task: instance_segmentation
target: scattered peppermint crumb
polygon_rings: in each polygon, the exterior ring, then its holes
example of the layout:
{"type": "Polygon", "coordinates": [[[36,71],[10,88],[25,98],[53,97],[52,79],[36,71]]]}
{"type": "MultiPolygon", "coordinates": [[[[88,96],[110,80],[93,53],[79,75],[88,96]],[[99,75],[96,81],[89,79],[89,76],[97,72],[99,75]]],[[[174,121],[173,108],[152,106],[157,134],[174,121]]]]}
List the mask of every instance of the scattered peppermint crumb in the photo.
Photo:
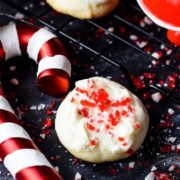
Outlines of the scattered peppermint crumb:
{"type": "Polygon", "coordinates": [[[154,58],[159,59],[160,57],[158,53],[157,52],[153,52],[152,55],[154,58]]]}
{"type": "Polygon", "coordinates": [[[170,65],[170,60],[166,60],[165,64],[168,65],[170,65]]]}
{"type": "Polygon", "coordinates": [[[173,113],[174,115],[174,110],[171,108],[169,108],[168,111],[168,113],[172,115],[173,113]]]}
{"type": "Polygon", "coordinates": [[[135,162],[130,162],[129,165],[130,168],[134,168],[135,162]]]}
{"type": "Polygon", "coordinates": [[[152,59],[152,64],[155,65],[157,64],[157,61],[153,60],[152,59]]]}
{"type": "Polygon", "coordinates": [[[23,19],[24,17],[24,15],[23,14],[18,12],[18,13],[15,14],[15,18],[18,19],[23,19]]]}
{"type": "Polygon", "coordinates": [[[95,71],[95,74],[98,75],[100,73],[97,71],[95,71]]]}
{"type": "Polygon", "coordinates": [[[171,137],[167,140],[170,142],[175,142],[176,138],[177,137],[171,137]]]}
{"type": "Polygon", "coordinates": [[[151,97],[153,101],[158,103],[161,99],[161,94],[158,92],[153,94],[152,93],[151,97]]]}
{"type": "Polygon", "coordinates": [[[40,134],[40,137],[43,139],[45,139],[45,134],[40,134]]]}
{"type": "Polygon", "coordinates": [[[176,150],[175,149],[175,145],[172,145],[171,148],[172,151],[176,150]]]}
{"type": "Polygon", "coordinates": [[[82,178],[82,176],[78,171],[75,175],[74,180],[81,180],[82,178]]]}
{"type": "Polygon", "coordinates": [[[114,27],[109,27],[108,30],[110,32],[114,32],[114,27]]]}
{"type": "Polygon", "coordinates": [[[163,44],[161,44],[160,48],[163,50],[165,47],[165,45],[163,44]]]}
{"type": "Polygon", "coordinates": [[[93,70],[96,68],[92,65],[91,67],[90,65],[90,69],[93,70]]]}
{"type": "Polygon", "coordinates": [[[130,39],[133,40],[137,40],[139,38],[135,35],[130,35],[130,39]]]}
{"type": "Polygon", "coordinates": [[[37,108],[35,105],[33,106],[32,107],[31,105],[30,110],[36,110],[37,108]]]}
{"type": "Polygon", "coordinates": [[[10,65],[9,70],[13,72],[14,71],[16,70],[16,66],[11,66],[10,65]]]}
{"type": "Polygon", "coordinates": [[[148,42],[144,41],[140,42],[135,43],[137,44],[139,48],[141,48],[145,47],[148,42]]]}
{"type": "Polygon", "coordinates": [[[145,178],[145,180],[155,180],[155,176],[154,172],[150,172],[145,178]]]}
{"type": "Polygon", "coordinates": [[[15,78],[12,78],[10,81],[11,84],[18,86],[19,85],[19,81],[15,78]]]}
{"type": "Polygon", "coordinates": [[[38,111],[39,111],[44,109],[46,105],[45,104],[41,104],[37,107],[38,111]]]}
{"type": "Polygon", "coordinates": [[[170,49],[166,51],[166,54],[169,55],[172,53],[172,50],[170,49]]]}
{"type": "Polygon", "coordinates": [[[111,78],[112,80],[112,76],[107,76],[106,78],[110,80],[111,78]]]}
{"type": "Polygon", "coordinates": [[[144,22],[149,25],[152,25],[154,23],[150,20],[152,19],[149,19],[146,15],[144,18],[144,22]]]}
{"type": "Polygon", "coordinates": [[[169,167],[168,171],[170,171],[170,172],[174,170],[175,168],[175,166],[173,165],[169,167]]]}

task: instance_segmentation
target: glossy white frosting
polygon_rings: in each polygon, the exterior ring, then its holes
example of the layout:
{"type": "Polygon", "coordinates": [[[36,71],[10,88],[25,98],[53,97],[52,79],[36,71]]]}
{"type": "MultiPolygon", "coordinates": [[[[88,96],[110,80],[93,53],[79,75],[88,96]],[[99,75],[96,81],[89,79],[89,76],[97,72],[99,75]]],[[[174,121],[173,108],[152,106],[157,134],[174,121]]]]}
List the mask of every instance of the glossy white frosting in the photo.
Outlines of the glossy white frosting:
{"type": "MultiPolygon", "coordinates": [[[[78,154],[83,154],[84,151],[87,154],[93,152],[99,156],[99,160],[105,161],[112,157],[111,160],[123,158],[128,156],[126,152],[132,148],[138,133],[142,131],[146,126],[145,130],[139,140],[141,144],[147,131],[148,123],[148,118],[146,113],[139,100],[129,90],[117,83],[100,77],[96,77],[87,79],[76,82],[76,88],[71,92],[68,95],[62,103],[58,111],[56,121],[56,130],[61,141],[68,150],[76,156],[83,159],[88,160],[87,158],[78,154]]],[[[139,143],[138,146],[134,146],[134,151],[139,147],[139,143]]]]}

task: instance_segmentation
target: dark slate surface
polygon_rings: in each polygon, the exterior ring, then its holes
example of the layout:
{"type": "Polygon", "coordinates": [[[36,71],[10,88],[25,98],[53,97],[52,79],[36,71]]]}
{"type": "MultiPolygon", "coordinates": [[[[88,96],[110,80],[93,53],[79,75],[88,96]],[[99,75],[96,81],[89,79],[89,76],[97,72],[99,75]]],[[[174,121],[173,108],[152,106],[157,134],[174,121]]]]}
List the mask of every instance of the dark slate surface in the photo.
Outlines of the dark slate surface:
{"type": "MultiPolygon", "coordinates": [[[[180,169],[180,103],[172,100],[180,98],[180,88],[178,83],[178,79],[180,68],[179,48],[174,46],[167,41],[164,29],[158,27],[149,21],[136,5],[134,1],[125,6],[123,4],[132,1],[124,0],[121,5],[114,13],[107,17],[98,20],[88,21],[77,20],[68,16],[56,13],[42,1],[7,0],[6,3],[15,3],[14,7],[9,7],[0,0],[0,11],[12,14],[16,17],[21,17],[19,11],[23,12],[24,7],[31,7],[26,9],[27,15],[35,15],[44,22],[51,28],[55,30],[65,45],[71,57],[72,67],[71,89],[73,88],[75,80],[96,76],[101,76],[106,77],[122,84],[133,91],[142,100],[146,107],[150,116],[150,126],[148,134],[142,146],[136,154],[129,158],[115,162],[99,164],[93,164],[78,160],[68,153],[58,140],[54,129],[54,125],[48,128],[44,127],[47,118],[51,118],[54,123],[55,113],[63,97],[57,98],[49,97],[39,92],[35,85],[36,64],[25,56],[20,58],[15,58],[8,61],[3,69],[6,73],[2,77],[2,82],[12,105],[21,119],[22,124],[30,134],[39,148],[46,156],[51,163],[57,168],[66,180],[72,180],[78,171],[82,176],[82,179],[89,180],[91,179],[114,180],[124,179],[129,180],[143,180],[150,173],[152,168],[156,167],[155,174],[157,179],[179,179],[180,169]],[[153,101],[151,95],[158,92],[154,86],[158,87],[158,90],[162,91],[162,96],[159,102],[153,101]],[[139,90],[135,89],[126,79],[127,75],[121,67],[122,64],[130,74],[131,80],[139,90]],[[18,79],[19,85],[12,84],[12,78],[18,79]],[[9,71],[11,66],[16,67],[15,71],[9,71]],[[17,12],[14,8],[19,8],[17,12]],[[166,96],[170,92],[170,97],[166,96]],[[132,163],[135,166],[131,167],[132,163]]],[[[1,163],[0,165],[0,179],[13,179],[7,171],[1,163]]],[[[4,24],[13,19],[1,15],[0,24],[4,24]]],[[[24,16],[27,21],[36,22],[31,18],[24,16]]]]}

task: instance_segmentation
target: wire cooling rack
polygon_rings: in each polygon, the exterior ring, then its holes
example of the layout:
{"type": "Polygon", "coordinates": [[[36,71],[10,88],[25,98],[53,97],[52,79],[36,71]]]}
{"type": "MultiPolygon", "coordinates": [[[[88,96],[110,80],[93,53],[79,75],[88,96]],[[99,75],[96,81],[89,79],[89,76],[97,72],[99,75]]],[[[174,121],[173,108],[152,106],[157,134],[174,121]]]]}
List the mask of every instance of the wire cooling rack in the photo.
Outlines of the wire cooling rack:
{"type": "MultiPolygon", "coordinates": [[[[96,165],[91,165],[80,162],[76,168],[67,163],[69,156],[63,161],[68,165],[57,164],[62,170],[63,176],[67,179],[71,179],[75,172],[80,171],[85,179],[138,179],[144,179],[151,171],[154,166],[157,168],[155,175],[157,179],[160,178],[178,179],[180,170],[180,166],[178,161],[180,145],[179,135],[180,103],[180,85],[179,81],[180,63],[180,48],[175,46],[168,41],[166,37],[166,30],[157,26],[147,17],[144,14],[138,6],[136,1],[126,0],[121,1],[119,7],[111,14],[104,18],[93,20],[79,20],[56,12],[47,5],[45,1],[27,0],[8,0],[4,2],[0,1],[1,8],[1,12],[12,14],[16,19],[22,18],[29,22],[45,26],[58,35],[63,40],[70,52],[73,50],[72,55],[72,62],[74,70],[72,81],[73,81],[91,76],[91,70],[95,70],[94,75],[102,75],[119,82],[126,86],[143,100],[150,115],[151,121],[151,126],[149,134],[143,149],[139,151],[139,154],[132,159],[110,164],[96,165]],[[99,74],[98,70],[104,73],[99,74]],[[142,162],[138,161],[143,157],[142,162]],[[131,167],[134,162],[135,166],[131,167]]],[[[65,157],[68,155],[62,150],[61,154],[65,157]]],[[[76,163],[76,159],[71,158],[72,163],[76,163]]],[[[0,22],[2,25],[4,21],[1,17],[0,22]]],[[[50,151],[45,151],[46,155],[50,151]]],[[[56,147],[53,151],[57,151],[56,147]]]]}
{"type": "MultiPolygon", "coordinates": [[[[39,1],[37,2],[33,0],[29,1],[13,0],[9,0],[4,2],[6,3],[20,12],[42,25],[46,26],[60,35],[74,42],[117,67],[122,69],[127,79],[132,91],[137,90],[141,90],[149,88],[153,88],[169,98],[180,104],[180,97],[178,96],[179,88],[179,80],[180,62],[174,62],[179,60],[180,52],[178,47],[174,47],[166,38],[165,34],[165,30],[158,27],[151,22],[151,20],[146,17],[135,2],[131,3],[131,1],[123,1],[118,9],[111,15],[104,19],[96,20],[80,21],[65,15],[56,13],[43,1],[39,1]],[[160,64],[161,68],[154,73],[165,74],[166,77],[157,78],[152,84],[152,77],[145,78],[147,81],[143,87],[137,87],[137,82],[133,81],[132,74],[134,74],[123,61],[117,59],[116,55],[107,54],[110,50],[115,51],[116,47],[120,49],[123,45],[134,52],[134,54],[141,54],[145,60],[155,64],[160,64]],[[122,45],[119,48],[118,44],[122,45]]],[[[143,68],[139,71],[136,65],[137,61],[133,63],[140,78],[140,72],[152,73],[150,71],[143,68]]]]}

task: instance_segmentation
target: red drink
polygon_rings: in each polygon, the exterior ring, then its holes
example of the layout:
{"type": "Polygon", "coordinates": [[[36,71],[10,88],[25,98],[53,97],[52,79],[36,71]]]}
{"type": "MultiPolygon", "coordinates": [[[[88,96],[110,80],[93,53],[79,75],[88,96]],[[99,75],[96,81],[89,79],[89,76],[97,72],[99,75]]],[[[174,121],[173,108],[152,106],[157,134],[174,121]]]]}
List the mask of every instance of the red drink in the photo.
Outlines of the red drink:
{"type": "Polygon", "coordinates": [[[168,39],[172,42],[177,45],[180,45],[180,0],[137,0],[137,1],[142,9],[154,22],[160,26],[165,27],[163,28],[169,29],[168,34],[168,39]]]}

